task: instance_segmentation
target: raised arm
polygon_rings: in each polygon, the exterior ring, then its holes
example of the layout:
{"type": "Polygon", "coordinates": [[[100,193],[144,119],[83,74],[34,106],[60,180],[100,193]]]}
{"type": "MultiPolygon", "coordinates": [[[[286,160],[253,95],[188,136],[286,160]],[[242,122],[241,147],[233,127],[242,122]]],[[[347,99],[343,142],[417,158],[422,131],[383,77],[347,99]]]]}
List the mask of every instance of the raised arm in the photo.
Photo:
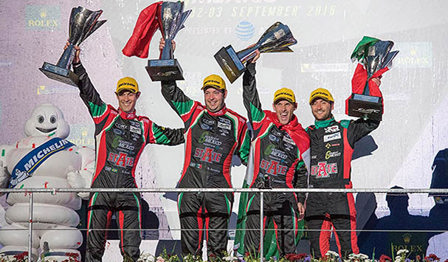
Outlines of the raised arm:
{"type": "Polygon", "coordinates": [[[256,87],[256,81],[255,76],[256,72],[255,67],[255,63],[247,63],[247,69],[243,76],[243,102],[247,112],[249,120],[255,130],[256,128],[256,124],[262,120],[265,117],[256,87]]]}
{"type": "Polygon", "coordinates": [[[95,118],[103,114],[107,109],[107,105],[102,100],[99,94],[93,85],[85,69],[81,63],[79,56],[80,52],[80,48],[77,46],[75,46],[76,51],[74,60],[73,61],[73,66],[74,72],[79,78],[78,87],[80,91],[80,96],[86,105],[91,115],[94,119],[96,124],[95,118]]]}

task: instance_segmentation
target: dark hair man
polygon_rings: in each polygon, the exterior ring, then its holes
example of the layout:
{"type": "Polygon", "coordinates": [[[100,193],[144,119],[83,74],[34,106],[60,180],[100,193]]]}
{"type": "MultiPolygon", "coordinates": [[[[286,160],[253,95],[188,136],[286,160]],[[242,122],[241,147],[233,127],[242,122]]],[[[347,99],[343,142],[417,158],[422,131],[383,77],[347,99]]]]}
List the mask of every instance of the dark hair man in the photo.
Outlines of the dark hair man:
{"type": "MultiPolygon", "coordinates": [[[[256,87],[255,71],[255,63],[260,54],[257,50],[256,56],[248,65],[243,77],[243,100],[254,132],[251,147],[251,153],[246,178],[246,182],[250,188],[307,188],[307,173],[306,168],[309,164],[309,138],[294,114],[297,104],[293,91],[287,88],[281,88],[275,92],[272,106],[274,111],[263,110],[256,87]]],[[[298,226],[299,217],[303,220],[305,194],[285,193],[265,193],[263,209],[264,213],[264,223],[263,228],[265,229],[271,224],[275,230],[276,250],[281,257],[295,253],[299,231],[298,226]]],[[[260,193],[249,193],[246,202],[241,202],[245,207],[246,214],[239,214],[239,220],[245,220],[244,253],[258,256],[260,247],[260,193]]]]}
{"type": "MultiPolygon", "coordinates": [[[[178,184],[179,188],[232,188],[230,171],[233,155],[238,155],[245,164],[249,153],[250,137],[247,128],[246,119],[225,106],[225,100],[227,93],[226,84],[220,76],[212,74],[204,79],[202,87],[205,105],[186,96],[180,88],[178,88],[175,81],[162,81],[162,94],[170,105],[181,118],[185,125],[185,139],[186,137],[184,167],[178,184]]],[[[208,193],[185,192],[178,195],[178,205],[181,228],[181,241],[183,256],[190,254],[197,257],[202,257],[202,236],[205,229],[209,261],[223,257],[226,252],[228,223],[232,211],[233,193],[206,192],[208,193]]],[[[163,49],[165,43],[162,39],[158,48],[163,49]]]]}
{"type": "MultiPolygon", "coordinates": [[[[96,188],[137,188],[135,177],[135,168],[145,145],[149,143],[171,145],[176,145],[184,142],[183,129],[171,129],[158,126],[146,117],[136,115],[135,105],[140,95],[139,87],[135,79],[128,77],[120,79],[117,84],[116,92],[119,108],[117,109],[103,102],[100,96],[92,84],[88,75],[79,58],[80,48],[76,47],[77,51],[73,63],[74,71],[79,77],[79,84],[80,96],[86,105],[93,119],[95,126],[96,154],[96,168],[91,187],[96,188]]],[[[86,261],[90,262],[102,260],[106,241],[106,232],[98,229],[107,229],[114,211],[120,228],[120,250],[124,261],[136,261],[140,256],[141,231],[141,212],[140,195],[132,192],[104,193],[91,193],[88,209],[87,226],[88,227],[86,261]]]]}
{"type": "MultiPolygon", "coordinates": [[[[355,121],[342,120],[338,122],[333,118],[334,100],[328,89],[318,88],[311,93],[309,101],[312,113],[315,118],[315,124],[308,127],[307,131],[311,140],[311,172],[309,180],[309,188],[353,188],[350,178],[351,170],[351,160],[355,142],[368,134],[379,126],[379,121],[359,119],[355,121]]],[[[332,228],[334,229],[338,245],[340,255],[345,258],[351,253],[359,253],[356,232],[356,213],[353,195],[349,193],[309,193],[307,198],[305,219],[308,227],[312,254],[316,257],[321,257],[325,256],[330,246],[329,242],[332,228]]],[[[373,80],[379,87],[380,81],[377,77],[373,80]]]]}

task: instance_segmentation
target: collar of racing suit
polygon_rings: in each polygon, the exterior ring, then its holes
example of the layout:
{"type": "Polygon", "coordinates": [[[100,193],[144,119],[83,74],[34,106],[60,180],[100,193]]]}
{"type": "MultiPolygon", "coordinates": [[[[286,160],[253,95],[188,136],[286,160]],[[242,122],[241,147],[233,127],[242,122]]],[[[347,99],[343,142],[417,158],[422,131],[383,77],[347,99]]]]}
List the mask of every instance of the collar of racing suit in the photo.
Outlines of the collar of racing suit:
{"type": "Polygon", "coordinates": [[[269,116],[272,120],[275,125],[280,129],[288,130],[292,131],[298,129],[303,129],[301,125],[298,121],[297,117],[294,114],[293,117],[289,123],[285,125],[282,125],[279,121],[277,116],[275,112],[269,111],[264,111],[270,114],[269,116]]]}
{"type": "MultiPolygon", "coordinates": [[[[218,111],[216,112],[212,112],[207,109],[205,110],[207,111],[209,115],[214,116],[219,116],[224,115],[227,111],[226,105],[224,104],[222,108],[218,111]]],[[[205,105],[204,107],[206,108],[205,105]]]]}
{"type": "Polygon", "coordinates": [[[332,116],[331,118],[326,120],[320,121],[316,120],[315,122],[315,126],[317,130],[318,129],[321,128],[326,127],[334,123],[335,121],[334,117],[332,116]]]}
{"type": "Polygon", "coordinates": [[[137,116],[136,117],[136,112],[135,108],[134,111],[130,113],[127,113],[123,111],[120,109],[118,110],[120,115],[123,119],[127,119],[131,120],[136,118],[137,116]]]}

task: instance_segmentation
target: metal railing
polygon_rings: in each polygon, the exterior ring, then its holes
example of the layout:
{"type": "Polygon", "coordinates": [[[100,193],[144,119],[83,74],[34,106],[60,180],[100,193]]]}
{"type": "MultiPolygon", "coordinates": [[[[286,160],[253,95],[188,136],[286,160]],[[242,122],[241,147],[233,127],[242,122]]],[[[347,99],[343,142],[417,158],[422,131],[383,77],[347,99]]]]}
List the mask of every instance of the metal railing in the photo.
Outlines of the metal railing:
{"type": "MultiPolygon", "coordinates": [[[[422,189],[418,188],[400,189],[382,189],[360,188],[345,189],[339,188],[303,188],[299,189],[283,188],[261,189],[255,188],[171,188],[81,188],[29,188],[11,189],[0,189],[0,194],[9,193],[24,193],[29,195],[29,220],[28,235],[29,239],[28,244],[29,245],[28,252],[29,261],[32,262],[32,241],[33,219],[33,193],[49,193],[53,194],[62,193],[75,193],[86,192],[90,193],[95,192],[103,193],[118,192],[149,193],[172,193],[193,192],[197,193],[202,192],[240,193],[245,192],[260,193],[260,207],[263,207],[264,193],[334,193],[391,193],[395,194],[418,193],[448,194],[448,189],[422,189]]],[[[264,215],[263,208],[260,208],[260,258],[264,258],[263,249],[263,221],[264,215]]]]}

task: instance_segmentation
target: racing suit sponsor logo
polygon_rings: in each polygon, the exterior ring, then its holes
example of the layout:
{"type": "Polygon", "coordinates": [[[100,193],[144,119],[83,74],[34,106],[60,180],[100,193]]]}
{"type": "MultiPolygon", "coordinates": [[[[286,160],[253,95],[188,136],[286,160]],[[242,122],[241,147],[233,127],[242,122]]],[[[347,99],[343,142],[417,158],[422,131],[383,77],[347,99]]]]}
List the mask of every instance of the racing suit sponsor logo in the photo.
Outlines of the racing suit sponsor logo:
{"type": "Polygon", "coordinates": [[[231,130],[231,125],[226,123],[218,122],[218,128],[222,128],[224,129],[231,130]]]}
{"type": "Polygon", "coordinates": [[[328,143],[324,146],[328,149],[332,147],[336,147],[341,145],[338,143],[333,143],[335,144],[329,143],[328,143]]]}
{"type": "Polygon", "coordinates": [[[200,169],[202,168],[202,164],[196,163],[190,163],[190,167],[194,167],[200,169]]]}
{"type": "Polygon", "coordinates": [[[331,140],[341,139],[341,134],[339,133],[333,133],[335,134],[325,135],[324,138],[324,142],[333,141],[331,140]]]}
{"type": "Polygon", "coordinates": [[[212,128],[212,127],[204,123],[200,123],[200,125],[201,129],[206,130],[211,130],[212,128]]]}
{"type": "Polygon", "coordinates": [[[209,132],[204,132],[198,140],[199,143],[204,144],[212,145],[216,146],[220,146],[222,143],[223,142],[219,140],[219,138],[212,136],[209,135],[209,132]]]}
{"type": "Polygon", "coordinates": [[[275,158],[286,159],[287,157],[287,155],[281,150],[280,150],[273,148],[271,151],[270,156],[274,157],[275,158]]]}
{"type": "Polygon", "coordinates": [[[131,124],[130,129],[130,130],[133,134],[134,133],[141,135],[141,129],[138,127],[132,126],[131,124]]]}
{"type": "Polygon", "coordinates": [[[279,175],[277,174],[284,175],[286,174],[287,166],[281,165],[280,165],[278,161],[270,160],[272,161],[265,160],[263,159],[260,164],[260,168],[266,171],[266,173],[273,175],[279,175]]]}
{"type": "Polygon", "coordinates": [[[116,127],[119,129],[123,130],[127,130],[127,125],[118,123],[116,121],[115,126],[116,127]]]}
{"type": "Polygon", "coordinates": [[[279,140],[280,139],[276,136],[271,134],[269,134],[269,140],[273,142],[278,142],[279,140]]]}
{"type": "Polygon", "coordinates": [[[122,130],[115,128],[113,128],[114,135],[115,134],[119,136],[121,136],[124,132],[122,130]]]}
{"type": "Polygon", "coordinates": [[[293,140],[291,140],[293,139],[288,136],[290,135],[286,136],[283,136],[283,141],[286,143],[291,144],[295,144],[293,140]]]}
{"type": "Polygon", "coordinates": [[[123,149],[129,151],[133,151],[135,150],[135,146],[131,143],[127,141],[121,140],[119,142],[118,148],[123,149]]]}
{"type": "Polygon", "coordinates": [[[132,167],[134,163],[134,158],[132,157],[128,157],[128,155],[124,153],[117,153],[119,154],[114,153],[110,152],[112,153],[109,153],[108,158],[107,160],[113,163],[114,165],[122,167],[132,167]]]}
{"type": "Polygon", "coordinates": [[[318,164],[311,167],[311,174],[312,176],[316,176],[316,178],[323,178],[328,177],[332,174],[336,174],[338,172],[337,163],[331,163],[327,164],[326,160],[325,162],[318,162],[318,164]]]}
{"type": "Polygon", "coordinates": [[[337,151],[335,152],[327,151],[325,155],[325,159],[328,160],[328,159],[333,157],[337,157],[341,156],[341,152],[337,151]]]}
{"type": "Polygon", "coordinates": [[[226,118],[221,117],[219,118],[218,119],[219,123],[217,124],[221,123],[231,125],[231,121],[230,120],[226,118]]]}
{"type": "Polygon", "coordinates": [[[205,149],[200,148],[196,148],[194,155],[194,157],[196,157],[200,158],[201,161],[210,163],[215,162],[220,162],[222,155],[221,153],[214,152],[214,149],[207,147],[203,148],[205,149]]]}
{"type": "Polygon", "coordinates": [[[214,120],[206,119],[202,119],[202,122],[207,125],[210,126],[214,126],[215,125],[215,121],[214,120]]]}
{"type": "Polygon", "coordinates": [[[282,133],[277,131],[278,130],[271,129],[270,132],[272,134],[275,136],[280,137],[282,136],[282,133]]]}
{"type": "Polygon", "coordinates": [[[338,125],[334,125],[334,126],[325,127],[325,129],[324,127],[325,133],[334,133],[339,131],[339,127],[338,125]]]}

